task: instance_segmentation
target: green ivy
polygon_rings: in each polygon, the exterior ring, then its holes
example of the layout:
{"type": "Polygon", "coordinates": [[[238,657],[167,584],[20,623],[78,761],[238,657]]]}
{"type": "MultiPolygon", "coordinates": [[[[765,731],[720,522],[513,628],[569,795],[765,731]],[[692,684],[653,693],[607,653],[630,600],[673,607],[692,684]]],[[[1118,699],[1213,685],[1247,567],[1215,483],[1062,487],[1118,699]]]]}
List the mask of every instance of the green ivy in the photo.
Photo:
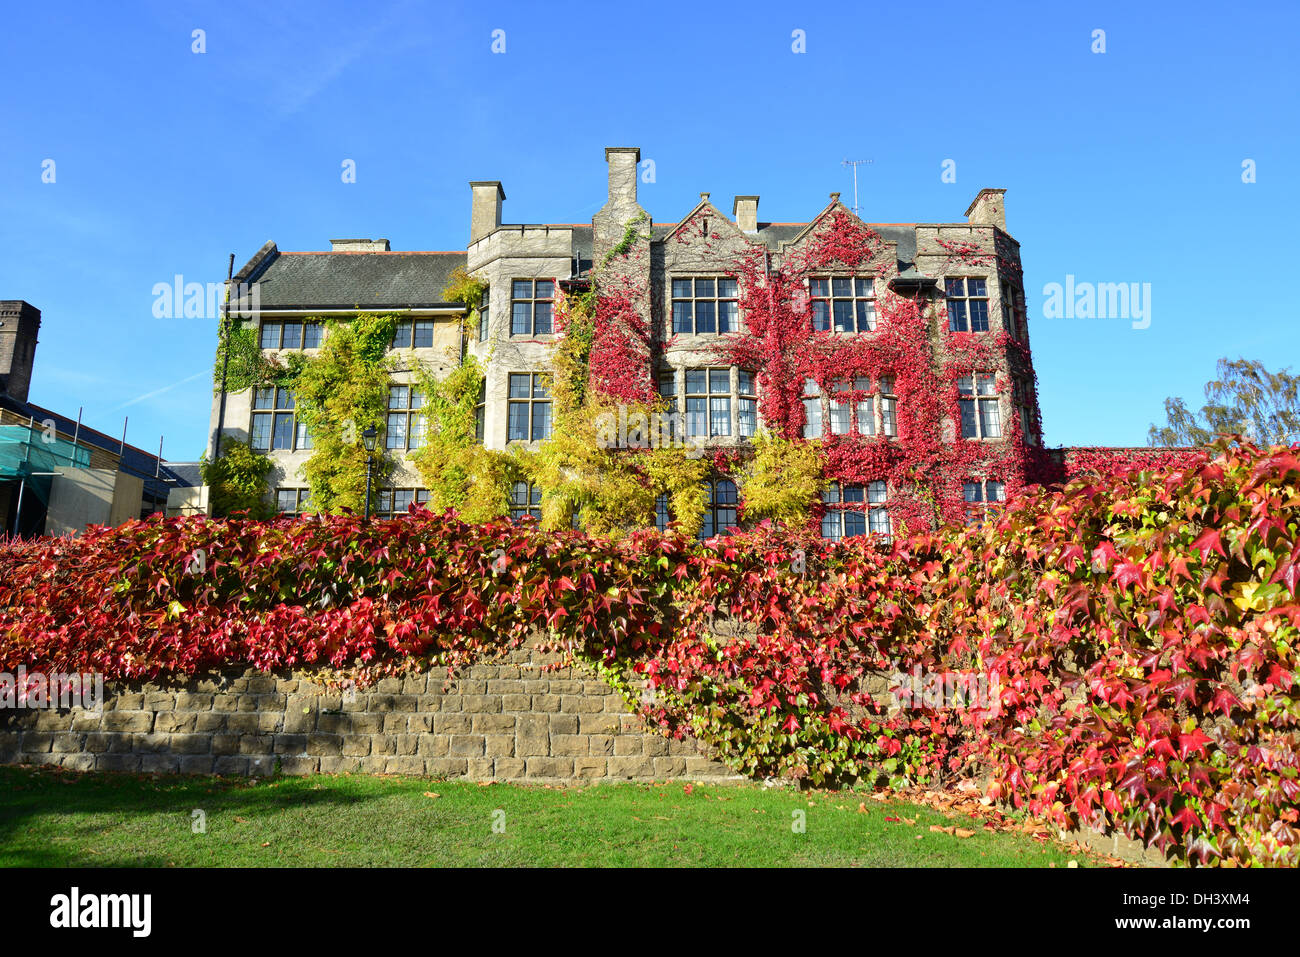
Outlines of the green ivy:
{"type": "Polygon", "coordinates": [[[268,518],[273,510],[264,499],[269,491],[267,479],[274,466],[273,462],[266,456],[252,451],[248,444],[227,438],[222,442],[223,454],[213,462],[205,455],[200,463],[202,483],[210,488],[210,499],[214,515],[222,517],[238,512],[245,512],[254,518],[268,518]]]}

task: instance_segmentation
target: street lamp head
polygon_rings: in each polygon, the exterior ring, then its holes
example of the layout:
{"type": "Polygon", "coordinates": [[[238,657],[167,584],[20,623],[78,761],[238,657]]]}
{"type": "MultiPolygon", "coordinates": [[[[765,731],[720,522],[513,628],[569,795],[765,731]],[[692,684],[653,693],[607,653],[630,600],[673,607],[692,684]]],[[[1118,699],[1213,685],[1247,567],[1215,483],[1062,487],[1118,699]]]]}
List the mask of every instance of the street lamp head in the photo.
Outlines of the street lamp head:
{"type": "Polygon", "coordinates": [[[376,447],[378,432],[376,428],[372,425],[366,428],[362,433],[363,444],[367,452],[373,452],[376,447]]]}

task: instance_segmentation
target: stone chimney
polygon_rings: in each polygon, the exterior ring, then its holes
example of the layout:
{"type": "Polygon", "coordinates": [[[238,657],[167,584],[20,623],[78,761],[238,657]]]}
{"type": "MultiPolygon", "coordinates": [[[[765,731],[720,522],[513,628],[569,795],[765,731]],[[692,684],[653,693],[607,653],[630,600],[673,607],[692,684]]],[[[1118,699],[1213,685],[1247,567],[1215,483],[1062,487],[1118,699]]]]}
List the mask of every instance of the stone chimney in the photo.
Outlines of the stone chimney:
{"type": "Polygon", "coordinates": [[[639,148],[631,147],[610,147],[605,149],[605,155],[608,166],[608,196],[607,207],[630,208],[637,208],[637,177],[640,154],[639,148]]]}
{"type": "Polygon", "coordinates": [[[757,232],[757,210],[760,196],[754,195],[736,196],[733,203],[733,214],[737,225],[743,232],[751,234],[757,232]]]}
{"type": "Polygon", "coordinates": [[[472,190],[471,243],[475,242],[488,234],[501,225],[502,220],[501,216],[502,204],[506,197],[500,181],[477,181],[469,183],[472,190]]]}
{"type": "Polygon", "coordinates": [[[0,301],[0,392],[20,402],[27,402],[34,361],[34,356],[41,319],[41,311],[23,300],[10,301],[0,301]]]}
{"type": "Polygon", "coordinates": [[[1004,196],[1006,190],[1001,188],[986,188],[981,190],[974,200],[967,209],[966,214],[971,225],[992,225],[1006,232],[1006,222],[1004,196]]]}
{"type": "Polygon", "coordinates": [[[336,252],[386,252],[390,251],[389,239],[331,239],[331,251],[336,252]]]}

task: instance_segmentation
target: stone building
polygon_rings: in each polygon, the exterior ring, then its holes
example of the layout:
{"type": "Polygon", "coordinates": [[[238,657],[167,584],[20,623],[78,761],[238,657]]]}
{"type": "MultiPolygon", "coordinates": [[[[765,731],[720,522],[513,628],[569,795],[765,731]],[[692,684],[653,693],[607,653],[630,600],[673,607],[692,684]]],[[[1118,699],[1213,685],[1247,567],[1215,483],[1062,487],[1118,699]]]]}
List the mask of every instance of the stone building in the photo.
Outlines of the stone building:
{"type": "MultiPolygon", "coordinates": [[[[259,342],[268,353],[319,348],[322,317],[391,312],[401,317],[393,352],[447,372],[466,354],[477,356],[487,372],[479,410],[481,439],[490,449],[540,441],[550,433],[551,401],[545,378],[555,337],[553,297],[560,286],[585,279],[638,223],[628,254],[617,264],[642,292],[634,306],[652,328],[651,379],[682,414],[687,428],[711,448],[743,447],[762,426],[754,370],[720,365],[713,348],[745,326],[732,266],[736,257],[759,249],[773,268],[804,250],[831,217],[857,218],[833,192],[827,205],[804,223],[761,222],[758,195],[736,195],[727,216],[706,193],[675,222],[656,223],[638,201],[639,149],[607,148],[607,200],[589,224],[510,224],[503,222],[505,187],[498,181],[471,182],[469,241],[464,251],[404,252],[390,250],[388,240],[332,240],[329,252],[282,252],[269,242],[233,278],[253,291],[259,342]],[[443,288],[458,266],[486,285],[478,328],[461,331],[466,305],[444,301],[443,288]]],[[[1017,242],[1006,232],[1004,189],[981,189],[960,222],[866,225],[879,237],[888,275],[854,277],[832,268],[808,280],[810,323],[839,335],[871,337],[876,327],[876,300],[888,290],[925,300],[935,321],[996,340],[1004,329],[1015,343],[1000,354],[995,371],[1012,386],[992,393],[978,374],[963,382],[962,416],[942,424],[945,442],[962,435],[995,446],[1013,433],[1031,445],[1039,442],[1039,417],[1028,353],[1028,333],[1017,242]],[[980,257],[954,255],[954,250],[981,250],[980,257]]],[[[292,396],[263,388],[226,396],[223,430],[273,457],[272,489],[281,511],[294,512],[306,506],[306,483],[299,470],[310,454],[311,439],[293,417],[292,396]]],[[[393,485],[378,498],[381,515],[421,499],[420,477],[404,456],[419,443],[418,398],[408,366],[398,365],[384,445],[397,464],[393,485]]],[[[808,438],[850,431],[890,437],[896,434],[900,409],[885,380],[852,409],[812,387],[804,399],[808,438]]],[[[736,485],[725,478],[711,485],[705,534],[735,522],[736,485]]],[[[890,532],[887,509],[864,507],[863,520],[826,528],[834,538],[867,530],[890,532]]],[[[1004,477],[989,475],[967,485],[967,500],[999,499],[1005,492],[1004,477]]],[[[520,512],[536,504],[537,491],[516,486],[520,512]]],[[[216,433],[220,400],[214,401],[211,435],[216,433]]]]}

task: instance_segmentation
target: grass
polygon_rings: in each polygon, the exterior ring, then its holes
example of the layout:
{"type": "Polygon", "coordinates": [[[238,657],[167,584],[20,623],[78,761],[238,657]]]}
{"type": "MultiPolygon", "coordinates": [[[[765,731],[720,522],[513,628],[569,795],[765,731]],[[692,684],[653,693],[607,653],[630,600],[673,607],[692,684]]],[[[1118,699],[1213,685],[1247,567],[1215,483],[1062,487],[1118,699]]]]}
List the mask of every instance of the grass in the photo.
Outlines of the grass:
{"type": "Polygon", "coordinates": [[[1061,867],[1074,859],[1062,847],[1015,834],[989,832],[970,819],[949,819],[937,811],[901,802],[879,802],[860,792],[806,792],[747,785],[603,784],[579,788],[497,785],[372,776],[320,776],[256,781],[197,777],[79,774],[50,769],[0,768],[0,866],[253,866],[482,866],[746,866],[1061,867]],[[929,826],[957,824],[977,832],[967,839],[930,831],[929,826]],[[192,832],[193,810],[206,814],[206,833],[192,832]],[[793,832],[794,811],[804,811],[805,833],[793,832]]]}

